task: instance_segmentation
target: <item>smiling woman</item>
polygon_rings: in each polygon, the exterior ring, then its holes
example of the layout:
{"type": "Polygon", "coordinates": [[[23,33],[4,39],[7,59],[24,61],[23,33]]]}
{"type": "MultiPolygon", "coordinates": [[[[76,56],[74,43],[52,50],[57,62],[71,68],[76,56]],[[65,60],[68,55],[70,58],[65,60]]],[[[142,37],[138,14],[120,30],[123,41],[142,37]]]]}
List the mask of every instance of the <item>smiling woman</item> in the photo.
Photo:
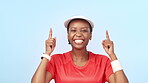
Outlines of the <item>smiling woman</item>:
{"type": "Polygon", "coordinates": [[[114,46],[113,41],[110,40],[109,35],[107,30],[106,33],[106,40],[103,40],[102,45],[105,51],[110,57],[110,59],[107,57],[103,55],[93,53],[89,51],[87,51],[87,46],[92,37],[92,30],[94,26],[93,22],[91,21],[87,18],[83,16],[75,16],[65,21],[65,23],[64,24],[67,29],[67,33],[69,42],[72,48],[72,50],[68,52],[61,54],[56,54],[52,56],[50,56],[54,49],[56,45],[56,38],[52,38],[52,29],[50,29],[50,32],[49,37],[46,41],[46,51],[43,55],[42,61],[41,62],[32,79],[32,83],[49,83],[51,79],[54,79],[56,83],[103,83],[107,82],[112,83],[128,83],[128,80],[114,52],[114,46]]]}
{"type": "Polygon", "coordinates": [[[68,35],[68,39],[70,43],[71,44],[73,49],[75,48],[80,49],[85,48],[85,50],[88,43],[91,38],[91,34],[92,35],[90,31],[90,27],[88,23],[89,22],[87,22],[83,20],[73,20],[69,25],[68,35]]]}

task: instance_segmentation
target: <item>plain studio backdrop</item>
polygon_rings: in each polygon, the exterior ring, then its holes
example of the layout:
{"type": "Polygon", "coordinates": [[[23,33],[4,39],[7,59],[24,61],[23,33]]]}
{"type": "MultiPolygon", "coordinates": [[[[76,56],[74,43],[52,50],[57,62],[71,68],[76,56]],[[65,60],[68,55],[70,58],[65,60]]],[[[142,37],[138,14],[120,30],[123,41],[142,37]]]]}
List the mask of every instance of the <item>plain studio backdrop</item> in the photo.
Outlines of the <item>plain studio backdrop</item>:
{"type": "MultiPolygon", "coordinates": [[[[93,21],[95,25],[93,32],[93,37],[88,46],[88,50],[91,50],[92,52],[107,55],[102,47],[101,43],[104,38],[105,40],[105,31],[108,29],[111,40],[113,40],[115,45],[115,52],[122,65],[127,76],[130,82],[131,83],[146,83],[147,79],[148,71],[147,73],[148,67],[148,54],[147,56],[148,48],[147,50],[148,44],[148,4],[148,0],[87,0],[76,0],[72,1],[68,0],[0,0],[0,83],[30,83],[32,77],[41,60],[40,58],[42,53],[45,51],[45,41],[48,37],[50,26],[53,30],[53,37],[56,37],[57,41],[57,45],[53,53],[53,54],[66,52],[72,49],[68,43],[66,30],[63,24],[65,20],[72,16],[77,15],[83,15],[87,17],[93,21]]],[[[50,82],[54,83],[54,81],[50,82]]]]}

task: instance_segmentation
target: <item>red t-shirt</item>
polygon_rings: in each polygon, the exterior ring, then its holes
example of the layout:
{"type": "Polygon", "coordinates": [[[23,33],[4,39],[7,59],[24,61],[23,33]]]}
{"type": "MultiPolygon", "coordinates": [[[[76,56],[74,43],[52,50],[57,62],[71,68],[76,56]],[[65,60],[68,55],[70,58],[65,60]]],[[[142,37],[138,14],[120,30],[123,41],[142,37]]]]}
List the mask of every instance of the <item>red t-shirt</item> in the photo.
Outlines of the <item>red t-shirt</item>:
{"type": "Polygon", "coordinates": [[[97,54],[91,53],[93,52],[88,52],[89,54],[89,59],[85,65],[85,66],[80,67],[74,64],[72,60],[72,57],[70,53],[71,51],[68,52],[63,54],[56,54],[52,56],[51,55],[51,60],[49,61],[47,65],[46,70],[52,74],[52,77],[55,81],[55,83],[106,83],[104,82],[108,81],[109,76],[113,73],[112,68],[110,62],[111,62],[109,58],[103,55],[97,54]]]}

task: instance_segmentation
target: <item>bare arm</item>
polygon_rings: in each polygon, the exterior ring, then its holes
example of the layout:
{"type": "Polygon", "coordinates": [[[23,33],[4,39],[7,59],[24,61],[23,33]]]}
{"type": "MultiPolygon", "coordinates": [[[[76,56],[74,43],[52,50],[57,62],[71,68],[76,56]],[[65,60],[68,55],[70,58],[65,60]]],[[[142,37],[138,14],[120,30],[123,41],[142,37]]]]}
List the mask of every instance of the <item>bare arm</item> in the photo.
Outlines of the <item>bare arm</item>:
{"type": "MultiPolygon", "coordinates": [[[[38,67],[35,73],[32,78],[31,83],[49,83],[52,77],[51,73],[47,71],[46,70],[46,66],[48,62],[48,59],[44,58],[43,58],[38,67]]],[[[49,55],[50,57],[50,55],[53,51],[56,45],[56,39],[54,38],[52,38],[52,29],[50,29],[49,37],[46,41],[46,50],[45,54],[49,55]]]]}
{"type": "Polygon", "coordinates": [[[33,77],[32,76],[32,80],[31,83],[47,83],[51,80],[52,76],[49,72],[46,71],[46,67],[48,60],[44,58],[43,59],[40,63],[33,77]],[[48,77],[48,78],[47,79],[47,77],[48,77]]]}
{"type": "MultiPolygon", "coordinates": [[[[109,83],[129,83],[127,78],[123,70],[120,70],[116,72],[109,77],[109,83]]],[[[116,55],[110,55],[112,56],[111,58],[112,62],[113,60],[117,60],[116,55]]]]}
{"type": "MultiPolygon", "coordinates": [[[[117,58],[114,52],[114,46],[113,41],[110,40],[108,33],[108,31],[106,31],[106,40],[103,40],[102,44],[104,49],[106,52],[110,57],[112,61],[117,60],[117,58]]],[[[123,70],[119,70],[121,71],[118,71],[113,74],[109,77],[109,83],[129,83],[127,78],[123,70]]]]}

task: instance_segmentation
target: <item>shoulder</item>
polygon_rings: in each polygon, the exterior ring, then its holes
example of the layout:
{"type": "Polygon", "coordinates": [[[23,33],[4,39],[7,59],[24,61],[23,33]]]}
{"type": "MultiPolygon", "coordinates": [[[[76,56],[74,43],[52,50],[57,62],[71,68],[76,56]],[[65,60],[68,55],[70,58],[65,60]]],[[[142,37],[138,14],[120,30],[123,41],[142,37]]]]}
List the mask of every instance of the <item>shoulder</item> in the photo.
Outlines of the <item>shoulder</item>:
{"type": "Polygon", "coordinates": [[[106,55],[98,54],[92,53],[94,52],[89,51],[89,53],[93,58],[98,59],[109,59],[106,55]]]}
{"type": "Polygon", "coordinates": [[[96,63],[101,62],[105,63],[111,60],[105,55],[100,54],[96,54],[92,52],[89,52],[91,61],[96,62],[96,63]]]}
{"type": "Polygon", "coordinates": [[[59,59],[62,55],[63,57],[63,54],[54,54],[50,57],[54,59],[59,59]]]}
{"type": "Polygon", "coordinates": [[[59,62],[66,62],[70,60],[70,51],[68,52],[63,53],[59,54],[53,54],[51,57],[54,61],[59,62]]]}

